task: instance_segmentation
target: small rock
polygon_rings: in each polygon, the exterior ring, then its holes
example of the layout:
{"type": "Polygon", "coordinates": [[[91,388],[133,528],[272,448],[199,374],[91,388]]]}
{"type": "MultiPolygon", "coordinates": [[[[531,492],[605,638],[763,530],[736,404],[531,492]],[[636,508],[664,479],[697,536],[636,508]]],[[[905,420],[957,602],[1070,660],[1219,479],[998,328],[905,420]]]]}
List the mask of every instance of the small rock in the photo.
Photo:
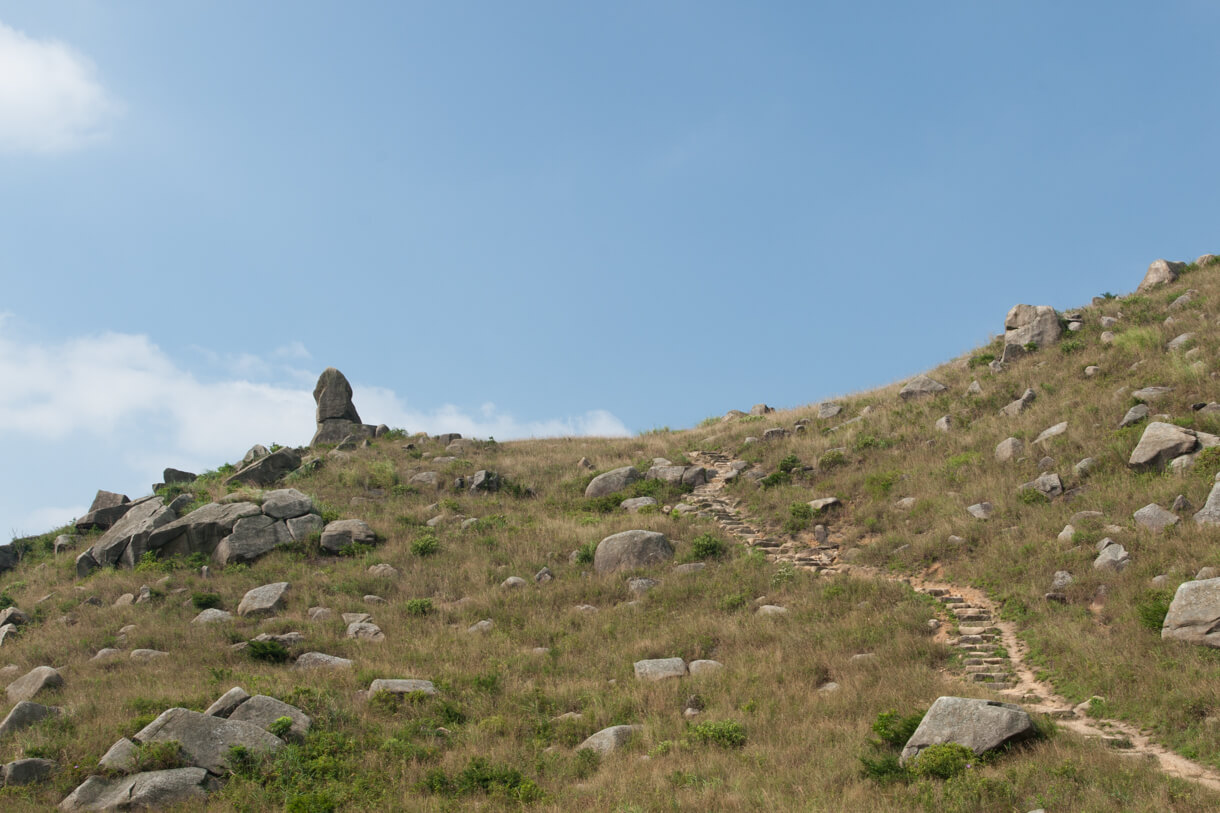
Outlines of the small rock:
{"type": "Polygon", "coordinates": [[[642,595],[662,583],[654,578],[630,578],[627,583],[628,589],[634,595],[642,595]]]}
{"type": "Polygon", "coordinates": [[[302,670],[307,669],[327,668],[332,669],[350,669],[353,665],[353,661],[347,659],[318,652],[307,652],[298,657],[293,668],[302,670]]]}
{"type": "Polygon", "coordinates": [[[1157,533],[1161,533],[1167,528],[1176,525],[1180,519],[1177,515],[1162,508],[1154,503],[1145,506],[1134,513],[1133,517],[1137,525],[1157,533]]]}
{"type": "Polygon", "coordinates": [[[634,665],[635,677],[639,680],[657,681],[665,679],[685,676],[688,668],[682,658],[666,658],[664,659],[653,659],[637,661],[634,665]]]}
{"type": "Polygon", "coordinates": [[[467,630],[468,633],[485,633],[490,632],[494,626],[492,619],[484,619],[470,626],[467,630]]]}
{"type": "Polygon", "coordinates": [[[367,572],[371,575],[381,578],[390,579],[397,579],[400,574],[397,569],[387,563],[380,563],[369,567],[367,572]]]}
{"type": "Polygon", "coordinates": [[[137,662],[148,662],[169,656],[168,652],[152,649],[141,649],[132,650],[130,654],[130,659],[137,662]]]}
{"type": "Polygon", "coordinates": [[[634,734],[641,727],[630,725],[619,725],[603,729],[590,736],[579,745],[576,750],[588,749],[605,756],[626,745],[634,734]]]}
{"type": "Polygon", "coordinates": [[[788,609],[778,605],[764,604],[756,610],[756,615],[767,616],[782,615],[788,613],[788,609]]]}
{"type": "Polygon", "coordinates": [[[971,515],[980,520],[986,520],[991,517],[994,509],[990,502],[985,501],[967,507],[967,510],[971,515]]]}
{"type": "Polygon", "coordinates": [[[503,589],[516,589],[524,587],[528,584],[525,579],[515,576],[510,576],[501,583],[500,587],[503,589]]]}
{"type": "Polygon", "coordinates": [[[1014,437],[1010,437],[997,444],[994,454],[996,462],[1007,462],[1016,458],[1023,452],[1024,444],[1020,439],[1014,437]]]}
{"type": "Polygon", "coordinates": [[[538,584],[544,584],[553,580],[554,576],[548,567],[544,567],[536,573],[533,577],[534,582],[538,584]]]}
{"type": "Polygon", "coordinates": [[[237,615],[244,617],[268,617],[274,615],[286,605],[286,594],[289,588],[289,582],[277,582],[252,589],[245,594],[237,609],[237,615]]]}

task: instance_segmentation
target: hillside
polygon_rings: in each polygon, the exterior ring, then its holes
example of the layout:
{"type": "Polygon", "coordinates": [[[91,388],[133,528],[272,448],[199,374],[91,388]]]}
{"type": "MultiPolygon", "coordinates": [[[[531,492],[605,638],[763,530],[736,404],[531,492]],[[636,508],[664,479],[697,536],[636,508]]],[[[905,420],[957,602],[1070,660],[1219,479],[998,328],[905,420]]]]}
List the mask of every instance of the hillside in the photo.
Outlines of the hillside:
{"type": "Polygon", "coordinates": [[[191,775],[209,793],[182,805],[189,810],[656,810],[1203,811],[1220,807],[1220,661],[1206,615],[1220,600],[1201,594],[1188,618],[1169,608],[1180,585],[1219,575],[1220,506],[1208,501],[1219,470],[1220,263],[1207,256],[1190,265],[1155,264],[1140,292],[1066,309],[1013,309],[1013,332],[914,379],[830,402],[777,412],[765,407],[709,418],[696,428],[617,439],[480,440],[426,437],[362,425],[340,374],[327,370],[318,384],[319,432],[311,450],[272,450],[162,488],[151,501],[119,505],[92,530],[63,528],[1,548],[14,565],[0,576],[0,604],[17,608],[0,638],[7,715],[37,667],[53,667],[63,681],[28,698],[61,711],[0,736],[0,763],[33,758],[37,781],[0,788],[4,810],[48,810],[95,774],[119,786],[125,774],[202,764],[164,738],[136,745],[125,769],[98,770],[99,758],[173,708],[202,712],[233,688],[290,704],[255,720],[274,744],[218,754],[216,771],[191,775]],[[961,765],[896,758],[922,713],[942,696],[997,699],[1033,713],[1030,738],[961,765]],[[286,582],[275,603],[252,611],[248,590],[286,582]],[[311,652],[351,661],[319,669],[311,652]],[[602,541],[626,531],[644,531],[626,545],[602,541]],[[1155,436],[1166,450],[1132,460],[1155,436]]]}

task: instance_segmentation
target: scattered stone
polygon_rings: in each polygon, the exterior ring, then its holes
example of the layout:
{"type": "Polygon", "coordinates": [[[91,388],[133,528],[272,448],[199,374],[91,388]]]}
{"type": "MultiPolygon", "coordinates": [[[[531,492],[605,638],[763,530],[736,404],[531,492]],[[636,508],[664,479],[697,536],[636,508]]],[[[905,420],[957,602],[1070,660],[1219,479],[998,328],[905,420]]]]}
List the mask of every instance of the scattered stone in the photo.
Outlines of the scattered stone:
{"type": "Polygon", "coordinates": [[[1195,339],[1195,333],[1187,332],[1177,336],[1167,344],[1167,349],[1172,352],[1183,349],[1195,339]]]}
{"type": "Polygon", "coordinates": [[[593,478],[585,490],[585,498],[590,499],[602,497],[622,490],[642,478],[640,472],[632,466],[626,466],[604,473],[593,478]]]}
{"type": "Polygon", "coordinates": [[[1163,639],[1173,639],[1220,649],[1220,577],[1184,582],[1178,587],[1164,620],[1161,633],[1163,639]]]}
{"type": "Polygon", "coordinates": [[[946,386],[926,375],[921,374],[910,380],[898,393],[903,400],[909,400],[938,394],[947,390],[946,386]]]}
{"type": "Polygon", "coordinates": [[[807,503],[813,509],[816,514],[834,508],[841,507],[842,504],[838,497],[826,497],[812,500],[807,503]]]}
{"type": "Polygon", "coordinates": [[[898,500],[894,503],[894,507],[900,510],[907,511],[912,509],[918,503],[915,497],[906,497],[898,500]]]}
{"type": "Polygon", "coordinates": [[[1103,344],[1112,344],[1115,340],[1115,336],[1114,332],[1110,331],[1105,331],[1100,334],[1099,340],[1103,344]]]}
{"type": "Polygon", "coordinates": [[[498,492],[501,487],[502,483],[500,475],[496,472],[488,470],[479,470],[473,475],[469,488],[469,493],[474,494],[498,492]]]}
{"type": "Polygon", "coordinates": [[[586,457],[582,457],[577,464],[578,466],[587,470],[593,470],[595,467],[591,460],[586,457]]]}
{"type": "Polygon", "coordinates": [[[351,660],[318,652],[307,652],[298,657],[293,668],[298,670],[323,668],[336,669],[349,669],[354,665],[351,660]]]}
{"type": "Polygon", "coordinates": [[[1020,397],[1007,405],[1000,410],[1000,413],[1006,416],[1014,417],[1024,412],[1036,399],[1036,392],[1031,388],[1027,388],[1020,397]]]}
{"type": "Polygon", "coordinates": [[[1155,402],[1161,400],[1173,391],[1171,387],[1159,386],[1150,386],[1134,391],[1131,396],[1137,400],[1147,402],[1155,402]]]}
{"type": "Polygon", "coordinates": [[[833,418],[842,412],[843,408],[841,404],[833,402],[825,402],[818,405],[817,417],[822,420],[833,418]]]}
{"type": "Polygon", "coordinates": [[[126,737],[122,737],[107,750],[99,760],[98,767],[117,772],[128,773],[135,770],[138,764],[138,755],[137,746],[126,737]]]}
{"type": "Polygon", "coordinates": [[[628,589],[632,594],[637,596],[642,595],[662,583],[659,580],[641,577],[629,579],[627,583],[628,589]]]}
{"type": "Polygon", "coordinates": [[[33,725],[44,719],[61,714],[63,710],[58,707],[44,705],[26,700],[19,700],[0,723],[0,739],[33,725]]]}
{"type": "Polygon", "coordinates": [[[682,658],[666,658],[636,661],[634,665],[635,677],[640,680],[656,681],[669,678],[682,677],[687,674],[687,666],[682,658]]]}
{"type": "Polygon", "coordinates": [[[245,594],[238,607],[237,614],[243,617],[267,617],[275,614],[284,607],[289,586],[289,582],[277,582],[252,589],[245,594]]]}
{"type": "Polygon", "coordinates": [[[1061,480],[1057,473],[1048,473],[1040,476],[1033,481],[1028,482],[1021,485],[1018,490],[1022,491],[1035,490],[1041,493],[1048,498],[1052,498],[1063,494],[1063,488],[1061,480]]]}
{"type": "Polygon", "coordinates": [[[407,695],[437,695],[438,691],[431,681],[418,679],[376,679],[370,684],[369,695],[371,696],[381,692],[402,696],[407,695]]]}
{"type": "Polygon", "coordinates": [[[339,443],[351,435],[368,438],[375,435],[377,427],[363,424],[352,401],[352,388],[343,374],[331,366],[320,375],[313,394],[317,405],[316,412],[317,430],[309,445],[332,444],[339,443]]]}
{"type": "Polygon", "coordinates": [[[1099,554],[1093,562],[1094,570],[1111,570],[1119,573],[1130,564],[1130,557],[1125,548],[1107,537],[1098,543],[1099,554]]]}
{"type": "Polygon", "coordinates": [[[365,603],[372,604],[383,605],[388,604],[388,601],[384,598],[380,596],[372,594],[365,594],[362,598],[365,603]]]}
{"type": "Polygon", "coordinates": [[[61,534],[55,538],[53,545],[53,551],[56,555],[67,552],[75,548],[79,538],[77,535],[61,534]]]}
{"type": "Polygon", "coordinates": [[[120,649],[114,648],[102,648],[89,660],[94,661],[104,661],[122,653],[120,649]]]}
{"type": "Polygon", "coordinates": [[[377,642],[385,640],[385,635],[379,626],[371,622],[366,621],[362,622],[355,622],[348,625],[346,632],[346,637],[354,639],[364,640],[377,642]]]}
{"type": "Polygon", "coordinates": [[[977,519],[982,520],[987,520],[992,516],[994,508],[990,502],[984,501],[973,505],[968,506],[966,510],[977,519]]]}
{"type": "Polygon", "coordinates": [[[1177,524],[1180,519],[1177,515],[1160,507],[1159,505],[1152,503],[1136,511],[1133,515],[1136,524],[1155,533],[1161,533],[1167,528],[1177,524]]]}
{"type": "Polygon", "coordinates": [[[628,725],[619,725],[603,729],[593,734],[577,746],[576,750],[588,749],[596,752],[601,755],[607,755],[625,746],[636,731],[640,730],[640,726],[628,725]]]}
{"type": "Polygon", "coordinates": [[[553,580],[554,576],[548,567],[544,567],[536,573],[533,577],[534,582],[538,584],[544,584],[553,580]]]}
{"type": "Polygon", "coordinates": [[[168,652],[152,649],[141,648],[130,651],[130,659],[137,662],[148,662],[169,656],[168,652]]]}
{"type": "Polygon", "coordinates": [[[783,615],[788,613],[788,609],[782,606],[769,604],[765,604],[758,607],[756,611],[756,615],[765,616],[783,615]]]}
{"type": "Polygon", "coordinates": [[[1085,367],[1084,372],[1085,377],[1094,377],[1100,373],[1100,367],[1094,365],[1090,365],[1085,367]]]}
{"type": "Polygon", "coordinates": [[[1188,512],[1193,510],[1193,505],[1188,498],[1181,494],[1178,494],[1175,498],[1171,506],[1171,510],[1176,513],[1188,512]]]}
{"type": "Polygon", "coordinates": [[[995,449],[994,455],[997,462],[1007,462],[1020,456],[1024,449],[1024,444],[1022,440],[1014,437],[1010,437],[998,443],[995,449]]]}
{"type": "Polygon", "coordinates": [[[219,788],[218,781],[202,768],[180,768],[140,773],[115,779],[107,779],[98,775],[90,776],[58,805],[61,811],[80,811],[160,809],[177,805],[202,805],[209,793],[219,788]]]}
{"type": "Polygon", "coordinates": [[[31,700],[44,690],[58,688],[64,686],[64,680],[57,670],[49,666],[38,666],[8,685],[6,692],[9,701],[14,703],[25,700],[31,700]]]}
{"type": "Polygon", "coordinates": [[[1073,583],[1074,580],[1071,574],[1067,571],[1060,570],[1055,572],[1051,584],[1051,591],[1061,591],[1073,583]]]}
{"type": "Polygon", "coordinates": [[[788,430],[781,428],[767,428],[763,434],[763,441],[770,442],[781,440],[789,435],[788,430]]]}
{"type": "Polygon", "coordinates": [[[966,396],[975,396],[980,395],[983,393],[981,386],[977,380],[973,380],[966,390],[966,396]]]}
{"type": "Polygon", "coordinates": [[[232,620],[234,616],[230,613],[222,609],[216,608],[209,608],[201,611],[191,622],[193,624],[207,624],[225,622],[232,620]]]}
{"type": "Polygon", "coordinates": [[[339,553],[352,545],[373,545],[376,540],[376,536],[368,524],[362,520],[352,519],[334,521],[326,525],[321,535],[320,544],[321,548],[330,553],[339,553]]]}
{"type": "Polygon", "coordinates": [[[1061,330],[1058,314],[1052,306],[1032,306],[1020,304],[1010,309],[1005,320],[1005,346],[1014,345],[1024,348],[1031,343],[1040,348],[1049,346],[1060,340],[1061,330]]]}
{"type": "Polygon", "coordinates": [[[1220,568],[1205,566],[1198,571],[1194,578],[1196,581],[1210,579],[1220,577],[1220,568]]]}
{"type": "Polygon", "coordinates": [[[1046,429],[1037,436],[1033,442],[1035,444],[1042,443],[1053,438],[1064,434],[1068,427],[1068,422],[1064,421],[1054,425],[1046,429]]]}
{"type": "Polygon", "coordinates": [[[597,573],[605,573],[654,566],[673,558],[674,552],[673,547],[662,533],[640,530],[629,530],[607,537],[598,544],[594,557],[594,568],[597,573]]]}
{"type": "Polygon", "coordinates": [[[775,411],[775,409],[763,403],[761,403],[753,406],[750,411],[749,415],[754,416],[766,415],[775,411]]]}
{"type": "Polygon", "coordinates": [[[631,513],[636,513],[642,508],[646,507],[657,506],[658,502],[654,497],[638,497],[625,500],[619,506],[631,513]]]}
{"type": "Polygon", "coordinates": [[[943,432],[949,432],[951,429],[951,416],[945,415],[940,418],[935,422],[934,427],[936,429],[943,432]]]}
{"type": "Polygon", "coordinates": [[[490,619],[484,619],[470,626],[467,630],[468,633],[489,633],[494,627],[494,622],[490,619]]]}
{"type": "Polygon", "coordinates": [[[1137,288],[1137,293],[1143,293],[1155,287],[1175,281],[1180,273],[1185,267],[1186,263],[1167,261],[1163,259],[1157,259],[1150,264],[1143,279],[1137,288]]]}
{"type": "Polygon", "coordinates": [[[334,616],[333,612],[330,608],[319,606],[309,608],[308,613],[308,618],[312,621],[324,621],[334,616]]]}
{"type": "Polygon", "coordinates": [[[953,742],[969,748],[979,755],[1004,745],[1033,737],[1036,733],[1033,721],[1025,711],[1016,705],[972,698],[940,697],[932,705],[902,751],[901,762],[905,764],[929,746],[953,742]]]}
{"type": "Polygon", "coordinates": [[[1160,469],[1170,460],[1194,451],[1199,442],[1194,432],[1172,424],[1155,421],[1148,424],[1128,461],[1129,466],[1138,470],[1160,469]]]}
{"type": "Polygon", "coordinates": [[[522,588],[528,585],[525,579],[515,576],[510,576],[501,583],[500,588],[508,590],[522,588]]]}

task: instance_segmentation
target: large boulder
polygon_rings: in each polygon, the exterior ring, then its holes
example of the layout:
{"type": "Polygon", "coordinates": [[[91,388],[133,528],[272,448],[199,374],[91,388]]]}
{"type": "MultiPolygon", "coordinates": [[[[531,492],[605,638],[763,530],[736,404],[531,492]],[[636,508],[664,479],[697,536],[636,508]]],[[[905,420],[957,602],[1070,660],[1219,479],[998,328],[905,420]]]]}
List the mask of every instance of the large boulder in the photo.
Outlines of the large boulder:
{"type": "Polygon", "coordinates": [[[48,717],[59,715],[63,711],[58,707],[48,706],[26,700],[22,700],[17,703],[0,723],[0,740],[8,735],[33,725],[48,717]]]}
{"type": "Polygon", "coordinates": [[[254,561],[278,547],[290,543],[291,539],[285,521],[262,514],[239,519],[234,525],[233,532],[222,540],[216,548],[213,557],[218,564],[249,563],[254,561]]]}
{"type": "Polygon", "coordinates": [[[1137,293],[1142,293],[1161,285],[1175,281],[1186,264],[1181,262],[1173,262],[1162,259],[1157,259],[1150,264],[1143,279],[1137,288],[1137,293]]]}
{"type": "Polygon", "coordinates": [[[1173,639],[1220,649],[1220,577],[1184,582],[1178,587],[1162,625],[1161,639],[1173,639]]]}
{"type": "Polygon", "coordinates": [[[329,366],[320,376],[313,393],[316,404],[316,417],[317,429],[310,445],[315,446],[322,444],[339,444],[349,436],[370,437],[376,436],[376,426],[363,424],[352,400],[352,388],[343,374],[335,368],[329,366]]]}
{"type": "Polygon", "coordinates": [[[282,448],[247,465],[225,480],[226,485],[235,484],[265,487],[275,484],[285,476],[301,466],[301,455],[292,449],[282,448]]]}
{"type": "Polygon", "coordinates": [[[1193,431],[1172,424],[1161,422],[1151,422],[1146,427],[1137,445],[1131,453],[1128,464],[1132,468],[1138,470],[1161,470],[1171,459],[1193,452],[1198,444],[1198,438],[1193,431]]]}
{"type": "Polygon", "coordinates": [[[130,499],[125,495],[99,489],[88,512],[74,523],[77,530],[100,529],[104,530],[109,528],[131,508],[130,499]]]}
{"type": "Polygon", "coordinates": [[[642,478],[640,472],[632,466],[625,466],[599,475],[593,478],[586,488],[585,497],[591,499],[606,496],[620,491],[642,478]]]}
{"type": "Polygon", "coordinates": [[[898,393],[903,400],[908,400],[935,395],[947,390],[946,386],[926,375],[921,374],[907,382],[898,393]]]}
{"type": "Polygon", "coordinates": [[[90,549],[91,557],[101,566],[116,566],[120,564],[133,568],[147,549],[147,541],[156,529],[176,520],[176,515],[158,496],[150,496],[131,503],[127,511],[90,549]]]}
{"type": "Polygon", "coordinates": [[[596,548],[594,558],[594,570],[599,573],[607,573],[616,571],[655,566],[673,558],[675,549],[662,533],[643,530],[629,530],[604,538],[596,548]]]}
{"type": "Polygon", "coordinates": [[[1016,345],[1023,347],[1031,343],[1042,349],[1060,340],[1061,330],[1058,314],[1052,306],[1034,306],[1018,304],[1009,311],[1005,320],[1005,345],[1016,345]]]}
{"type": "Polygon", "coordinates": [[[326,525],[321,534],[320,545],[323,550],[330,553],[339,553],[353,544],[373,545],[376,540],[375,534],[368,524],[361,520],[349,519],[334,521],[326,525]]]}
{"type": "Polygon", "coordinates": [[[289,519],[305,515],[316,511],[313,501],[309,496],[293,488],[270,490],[263,495],[262,511],[265,515],[278,519],[289,519]]]}
{"type": "Polygon", "coordinates": [[[284,741],[253,723],[208,715],[183,708],[170,708],[131,738],[138,744],[145,744],[175,741],[179,743],[183,758],[191,765],[202,768],[215,775],[221,775],[229,771],[230,748],[240,745],[257,754],[277,751],[284,745],[284,741]]]}
{"type": "Polygon", "coordinates": [[[64,680],[58,671],[52,667],[43,665],[36,667],[8,685],[6,689],[6,693],[9,700],[14,703],[25,700],[30,700],[44,690],[64,686],[64,680]]]}
{"type": "Polygon", "coordinates": [[[588,749],[604,756],[618,749],[627,744],[634,732],[640,729],[640,726],[626,725],[618,725],[603,729],[586,738],[581,744],[577,746],[576,750],[588,749]]]}
{"type": "Polygon", "coordinates": [[[289,582],[276,582],[251,589],[243,597],[237,609],[237,615],[244,617],[258,617],[271,616],[283,608],[289,586],[289,582]]]}
{"type": "Polygon", "coordinates": [[[144,545],[147,549],[158,550],[163,557],[178,555],[185,556],[195,553],[201,553],[211,556],[223,539],[232,533],[235,526],[243,518],[259,516],[261,512],[259,506],[251,502],[237,502],[226,504],[209,503],[184,516],[157,529],[150,534],[144,545]]]}
{"type": "Polygon", "coordinates": [[[97,775],[90,776],[59,804],[61,811],[95,811],[160,809],[176,805],[198,806],[204,803],[208,793],[218,789],[219,783],[205,769],[192,767],[146,772],[110,779],[97,775]]]}
{"type": "Polygon", "coordinates": [[[904,764],[930,746],[954,742],[969,748],[979,755],[1004,745],[1033,737],[1036,733],[1032,718],[1017,705],[979,699],[943,696],[935,701],[903,749],[900,760],[904,764]]]}
{"type": "Polygon", "coordinates": [[[302,740],[312,725],[312,719],[298,708],[272,697],[265,695],[255,695],[242,702],[226,717],[230,720],[251,723],[265,730],[283,716],[293,721],[286,737],[295,740],[302,740]]]}

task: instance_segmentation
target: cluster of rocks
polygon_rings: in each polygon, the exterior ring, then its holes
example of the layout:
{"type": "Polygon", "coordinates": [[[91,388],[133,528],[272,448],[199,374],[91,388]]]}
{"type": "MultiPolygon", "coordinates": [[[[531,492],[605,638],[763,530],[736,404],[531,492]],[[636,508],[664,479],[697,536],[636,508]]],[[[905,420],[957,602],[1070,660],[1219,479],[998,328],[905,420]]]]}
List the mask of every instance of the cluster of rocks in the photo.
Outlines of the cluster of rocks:
{"type": "Polygon", "coordinates": [[[342,520],[324,523],[312,499],[295,488],[268,491],[261,495],[261,504],[247,501],[209,503],[181,517],[157,495],[128,503],[129,508],[92,546],[76,558],[76,570],[80,578],[100,567],[113,566],[132,568],[151,550],[161,557],[203,554],[219,565],[252,562],[275,549],[293,543],[301,543],[319,533],[322,550],[336,554],[352,544],[373,544],[375,534],[363,520],[342,520]]]}
{"type": "Polygon", "coordinates": [[[719,661],[705,659],[695,660],[688,663],[681,658],[648,659],[634,662],[634,672],[636,679],[653,682],[667,679],[688,676],[697,677],[714,675],[722,671],[724,667],[719,661]]]}
{"type": "Polygon", "coordinates": [[[1147,424],[1139,441],[1129,457],[1128,465],[1136,471],[1161,470],[1167,466],[1176,471],[1184,470],[1193,465],[1195,455],[1199,450],[1220,445],[1220,436],[1182,427],[1169,423],[1154,421],[1147,424]]]}
{"type": "Polygon", "coordinates": [[[230,772],[232,749],[239,746],[255,756],[276,752],[290,740],[301,740],[313,724],[311,718],[298,708],[266,695],[251,696],[240,687],[233,687],[202,713],[182,708],[169,708],[131,738],[122,738],[113,744],[101,758],[98,765],[108,773],[91,775],[60,804],[60,810],[71,811],[154,808],[183,804],[201,803],[209,793],[219,788],[219,780],[230,772]],[[138,770],[138,746],[177,743],[179,760],[188,767],[142,772],[138,770]]]}

